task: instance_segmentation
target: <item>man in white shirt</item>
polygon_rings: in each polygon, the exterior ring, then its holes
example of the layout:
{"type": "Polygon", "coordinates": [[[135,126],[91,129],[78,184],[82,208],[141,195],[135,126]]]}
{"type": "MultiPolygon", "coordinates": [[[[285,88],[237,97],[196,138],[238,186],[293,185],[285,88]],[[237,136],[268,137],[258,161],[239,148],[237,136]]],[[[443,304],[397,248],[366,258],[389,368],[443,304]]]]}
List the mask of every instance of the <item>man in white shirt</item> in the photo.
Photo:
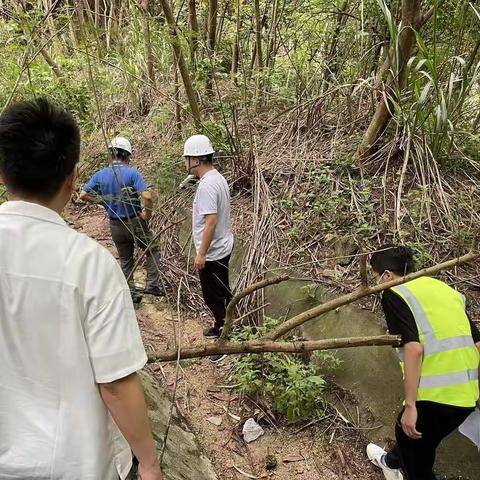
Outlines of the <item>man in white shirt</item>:
{"type": "Polygon", "coordinates": [[[110,253],[94,241],[68,227],[60,215],[74,190],[78,167],[80,136],[78,126],[70,114],[41,99],[13,104],[0,117],[0,175],[11,200],[0,206],[0,415],[0,478],[39,480],[110,480],[125,479],[132,465],[131,449],[139,460],[139,470],[142,480],[161,480],[162,477],[148,420],[143,390],[136,372],[146,364],[146,358],[127,284],[121,270],[110,253]]]}
{"type": "Polygon", "coordinates": [[[232,297],[229,285],[229,263],[234,241],[231,229],[230,214],[230,194],[228,184],[224,177],[212,165],[214,151],[210,141],[205,135],[194,135],[187,140],[184,147],[184,157],[188,172],[200,179],[198,185],[193,206],[193,237],[197,255],[195,259],[195,266],[198,270],[204,299],[214,317],[214,325],[204,331],[204,336],[218,339],[225,320],[226,308],[232,297]]]}

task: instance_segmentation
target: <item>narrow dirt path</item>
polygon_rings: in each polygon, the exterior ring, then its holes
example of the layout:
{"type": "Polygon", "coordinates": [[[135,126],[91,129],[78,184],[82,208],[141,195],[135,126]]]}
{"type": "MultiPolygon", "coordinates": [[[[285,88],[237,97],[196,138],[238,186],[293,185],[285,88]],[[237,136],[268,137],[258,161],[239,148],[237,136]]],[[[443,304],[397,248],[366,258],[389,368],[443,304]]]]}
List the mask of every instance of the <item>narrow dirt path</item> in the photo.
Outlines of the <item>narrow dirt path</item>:
{"type": "MultiPolygon", "coordinates": [[[[315,423],[307,427],[303,424],[288,426],[272,417],[271,412],[263,412],[262,407],[235,391],[230,375],[233,359],[227,359],[217,366],[207,359],[181,361],[177,368],[175,363],[151,365],[147,367],[176,400],[177,408],[186,418],[214,465],[220,479],[270,478],[280,480],[379,480],[384,477],[367,461],[364,452],[366,443],[357,431],[337,429],[332,421],[315,423]],[[265,419],[265,435],[248,445],[242,440],[241,427],[247,418],[263,414],[265,419]],[[277,466],[271,470],[267,470],[267,456],[277,466]]],[[[167,301],[145,296],[136,312],[146,349],[162,349],[175,347],[178,340],[183,345],[191,345],[203,342],[201,318],[183,317],[167,301]]],[[[81,210],[72,209],[67,216],[73,227],[96,239],[116,256],[116,252],[109,233],[108,220],[99,208],[90,207],[81,210]]],[[[143,271],[138,271],[136,277],[137,283],[141,283],[143,271]]]]}

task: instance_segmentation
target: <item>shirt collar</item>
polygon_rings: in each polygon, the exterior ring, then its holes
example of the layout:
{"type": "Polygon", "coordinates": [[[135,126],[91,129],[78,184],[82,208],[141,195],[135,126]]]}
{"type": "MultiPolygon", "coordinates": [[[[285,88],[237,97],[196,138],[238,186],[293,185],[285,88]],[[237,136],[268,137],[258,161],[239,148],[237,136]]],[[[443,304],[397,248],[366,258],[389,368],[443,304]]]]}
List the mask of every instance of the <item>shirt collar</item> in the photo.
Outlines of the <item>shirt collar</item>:
{"type": "Polygon", "coordinates": [[[8,201],[0,205],[0,215],[7,214],[30,217],[60,225],[66,225],[66,223],[56,211],[38,204],[24,201],[8,201]]]}
{"type": "Polygon", "coordinates": [[[215,173],[217,173],[217,171],[214,167],[214,169],[208,171],[201,177],[200,181],[204,180],[206,177],[215,173]]]}

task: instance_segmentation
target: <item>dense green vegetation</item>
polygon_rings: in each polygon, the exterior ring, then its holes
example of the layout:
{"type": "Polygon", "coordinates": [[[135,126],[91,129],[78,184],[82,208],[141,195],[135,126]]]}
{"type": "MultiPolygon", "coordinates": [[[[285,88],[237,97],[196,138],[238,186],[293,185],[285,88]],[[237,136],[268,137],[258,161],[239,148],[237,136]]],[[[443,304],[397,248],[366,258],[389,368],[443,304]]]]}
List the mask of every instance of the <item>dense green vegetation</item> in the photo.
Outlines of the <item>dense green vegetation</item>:
{"type": "Polygon", "coordinates": [[[480,12],[476,3],[463,0],[254,0],[189,0],[181,1],[116,0],[22,1],[4,0],[0,8],[0,68],[2,83],[0,105],[32,95],[47,95],[76,113],[84,132],[84,173],[105,160],[105,141],[118,132],[133,138],[137,160],[141,161],[167,205],[184,172],[180,156],[183,138],[201,129],[211,137],[241,205],[256,213],[253,226],[243,217],[236,230],[247,233],[247,250],[264,259],[254,266],[247,256],[244,285],[262,273],[272,258],[295,264],[314,262],[335,252],[324,248],[345,237],[358,248],[369,248],[389,240],[407,242],[415,248],[421,264],[469,249],[478,223],[480,120],[479,62],[480,56],[480,12]]]}

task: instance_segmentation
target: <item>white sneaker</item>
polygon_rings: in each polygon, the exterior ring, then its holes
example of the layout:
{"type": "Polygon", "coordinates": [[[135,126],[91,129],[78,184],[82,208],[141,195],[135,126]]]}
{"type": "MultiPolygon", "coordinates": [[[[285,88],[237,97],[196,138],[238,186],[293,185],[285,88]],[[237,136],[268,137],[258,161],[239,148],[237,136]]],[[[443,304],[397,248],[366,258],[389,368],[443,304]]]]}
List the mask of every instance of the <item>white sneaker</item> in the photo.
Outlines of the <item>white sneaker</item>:
{"type": "Polygon", "coordinates": [[[386,453],[386,451],[380,447],[372,443],[367,446],[367,455],[371,462],[376,466],[382,469],[384,475],[386,480],[403,480],[403,476],[400,470],[396,469],[392,469],[386,466],[386,464],[381,460],[386,453]]]}

